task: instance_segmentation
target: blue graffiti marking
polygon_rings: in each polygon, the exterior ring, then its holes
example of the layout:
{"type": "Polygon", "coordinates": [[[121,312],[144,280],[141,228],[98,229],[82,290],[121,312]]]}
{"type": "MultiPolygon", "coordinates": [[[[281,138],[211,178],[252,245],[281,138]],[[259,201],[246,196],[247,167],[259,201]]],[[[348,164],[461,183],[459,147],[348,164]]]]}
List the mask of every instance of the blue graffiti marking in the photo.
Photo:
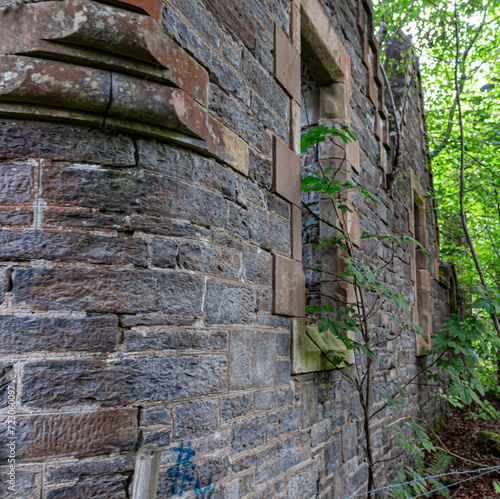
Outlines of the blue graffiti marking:
{"type": "Polygon", "coordinates": [[[193,476],[190,475],[190,470],[194,470],[197,466],[190,461],[197,454],[191,447],[191,441],[185,448],[182,441],[180,447],[174,447],[174,451],[178,452],[178,456],[177,463],[168,469],[167,474],[173,477],[174,481],[170,490],[170,497],[173,497],[176,493],[177,486],[179,478],[182,480],[178,492],[178,496],[182,495],[185,483],[194,480],[193,476]]]}
{"type": "Polygon", "coordinates": [[[200,482],[201,481],[197,480],[194,491],[196,496],[196,499],[210,499],[212,496],[216,486],[217,482],[212,483],[212,477],[210,476],[208,483],[203,489],[200,489],[200,482]]]}

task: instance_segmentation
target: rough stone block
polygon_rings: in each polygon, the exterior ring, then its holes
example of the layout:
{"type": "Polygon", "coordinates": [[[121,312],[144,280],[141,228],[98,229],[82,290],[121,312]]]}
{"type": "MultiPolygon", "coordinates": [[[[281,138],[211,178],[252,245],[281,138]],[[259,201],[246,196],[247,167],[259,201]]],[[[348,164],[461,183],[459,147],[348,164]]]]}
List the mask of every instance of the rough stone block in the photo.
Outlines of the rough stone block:
{"type": "Polygon", "coordinates": [[[207,143],[207,149],[220,158],[237,171],[246,176],[249,168],[249,156],[248,147],[245,141],[211,115],[207,115],[207,122],[209,135],[204,137],[207,143]]]}
{"type": "Polygon", "coordinates": [[[171,425],[171,409],[164,407],[159,407],[157,408],[145,408],[140,411],[141,425],[151,426],[152,425],[171,425]]]}
{"type": "Polygon", "coordinates": [[[261,388],[274,385],[275,379],[276,337],[274,333],[269,331],[255,330],[245,329],[247,330],[235,331],[231,331],[229,371],[229,386],[230,390],[243,390],[253,388],[261,388]]]}
{"type": "Polygon", "coordinates": [[[202,279],[188,274],[167,273],[157,273],[149,270],[139,271],[110,271],[43,269],[23,267],[15,270],[13,274],[13,294],[15,303],[26,303],[40,309],[73,310],[82,310],[95,313],[136,313],[152,311],[162,311],[172,314],[194,314],[201,311],[202,297],[202,279]]]}
{"type": "Polygon", "coordinates": [[[340,468],[342,464],[341,457],[341,443],[340,434],[338,434],[336,438],[332,441],[327,443],[324,448],[325,470],[325,475],[329,476],[340,468]]]}
{"type": "Polygon", "coordinates": [[[178,327],[170,329],[159,327],[151,328],[140,328],[124,332],[124,340],[126,349],[130,351],[153,350],[225,350],[228,346],[228,333],[225,331],[209,330],[187,329],[178,327]]]}
{"type": "Polygon", "coordinates": [[[71,165],[59,164],[45,168],[43,179],[44,198],[50,205],[84,208],[98,208],[106,211],[127,213],[133,210],[140,215],[163,216],[222,227],[225,219],[225,199],[217,193],[191,185],[166,178],[160,175],[147,173],[138,169],[116,170],[100,168],[93,165],[71,165]]]}
{"type": "Polygon", "coordinates": [[[177,406],[175,414],[175,436],[176,440],[181,440],[185,441],[214,433],[218,430],[218,415],[217,402],[211,401],[196,401],[177,406]]]}
{"type": "Polygon", "coordinates": [[[19,233],[8,231],[0,231],[0,260],[22,260],[43,259],[51,261],[78,261],[90,263],[121,265],[130,264],[146,268],[147,263],[147,255],[145,242],[137,238],[114,237],[103,237],[80,234],[61,233],[57,234],[37,231],[19,233]]]}
{"type": "Polygon", "coordinates": [[[254,404],[254,398],[253,394],[248,394],[235,397],[229,397],[222,399],[221,404],[222,419],[232,419],[244,415],[252,409],[254,404]]]}
{"type": "Polygon", "coordinates": [[[250,227],[249,213],[248,211],[229,201],[227,203],[227,230],[231,233],[241,237],[245,239],[249,239],[250,227]]]}
{"type": "Polygon", "coordinates": [[[45,484],[55,484],[74,480],[78,480],[82,476],[87,476],[126,472],[134,470],[135,462],[135,455],[130,453],[115,457],[94,458],[82,459],[75,461],[66,461],[47,464],[45,468],[45,484]]]}
{"type": "Polygon", "coordinates": [[[305,277],[301,263],[275,254],[274,257],[274,274],[273,289],[274,295],[273,310],[275,314],[296,317],[305,317],[305,277]]]}
{"type": "Polygon", "coordinates": [[[300,407],[293,407],[284,410],[282,414],[280,425],[280,430],[282,434],[287,433],[291,431],[297,431],[300,426],[300,418],[301,412],[300,407]]]}
{"type": "Polygon", "coordinates": [[[210,12],[221,22],[227,26],[233,35],[242,40],[246,47],[253,49],[255,45],[255,39],[257,27],[256,19],[254,14],[247,3],[235,3],[230,5],[223,0],[207,0],[206,5],[210,12]]]}
{"type": "Polygon", "coordinates": [[[107,366],[104,362],[83,360],[43,361],[30,363],[25,366],[22,378],[21,403],[28,406],[41,407],[77,405],[84,404],[90,400],[109,403],[116,402],[158,401],[207,395],[221,392],[225,386],[225,379],[227,372],[227,359],[223,356],[202,355],[174,356],[158,358],[145,356],[137,357],[128,357],[107,366]]]}
{"type": "Polygon", "coordinates": [[[244,274],[245,280],[264,286],[271,286],[272,280],[272,256],[267,252],[253,245],[248,245],[245,247],[244,274]]]}
{"type": "Polygon", "coordinates": [[[301,206],[301,177],[300,173],[301,169],[300,160],[300,156],[295,153],[285,144],[278,138],[274,135],[273,140],[273,163],[274,167],[273,174],[273,191],[297,206],[301,206]]]}
{"type": "Polygon", "coordinates": [[[224,197],[231,199],[235,199],[236,181],[234,172],[213,159],[201,156],[190,151],[175,147],[171,144],[154,142],[149,140],[139,140],[138,144],[139,156],[138,166],[159,173],[176,180],[189,181],[198,186],[221,192],[224,197]]]}
{"type": "Polygon", "coordinates": [[[231,453],[234,454],[246,451],[262,444],[265,442],[267,425],[266,416],[262,417],[257,417],[236,422],[231,425],[231,453]]]}
{"type": "Polygon", "coordinates": [[[293,47],[288,38],[281,28],[275,23],[274,34],[274,71],[277,79],[290,96],[300,103],[301,95],[301,81],[300,54],[297,49],[293,47]]]}
{"type": "Polygon", "coordinates": [[[287,499],[301,498],[302,499],[313,499],[317,497],[319,476],[319,466],[317,462],[313,461],[311,464],[292,475],[288,480],[287,488],[288,492],[287,499]]]}
{"type": "Polygon", "coordinates": [[[252,206],[250,210],[250,220],[251,236],[253,240],[266,249],[279,251],[289,255],[290,249],[290,229],[287,221],[276,217],[263,210],[252,206]]]}
{"type": "Polygon", "coordinates": [[[7,487],[11,486],[8,473],[10,471],[9,466],[1,467],[0,470],[0,474],[3,478],[0,482],[0,494],[3,499],[16,499],[20,498],[25,499],[39,499],[41,496],[43,471],[41,466],[21,466],[16,463],[15,478],[15,492],[7,487]]]}
{"type": "Polygon", "coordinates": [[[28,161],[12,161],[0,162],[0,203],[26,203],[33,199],[33,181],[34,169],[38,163],[33,160],[28,161]]]}
{"type": "Polygon", "coordinates": [[[237,278],[241,277],[242,258],[241,253],[221,246],[211,245],[206,243],[190,241],[181,245],[179,249],[179,266],[185,269],[228,277],[237,278]]]}
{"type": "Polygon", "coordinates": [[[255,291],[247,286],[226,282],[210,280],[207,285],[207,291],[205,303],[205,317],[206,323],[210,325],[219,324],[246,324],[253,321],[255,308],[255,291]]]}
{"type": "Polygon", "coordinates": [[[260,484],[277,477],[292,467],[298,464],[305,458],[304,451],[301,447],[298,437],[292,437],[277,444],[267,449],[257,457],[257,468],[255,476],[255,483],[260,484]]]}
{"type": "Polygon", "coordinates": [[[4,354],[13,354],[25,352],[48,351],[112,351],[116,349],[118,336],[118,321],[116,316],[92,316],[80,319],[64,318],[59,317],[7,316],[0,316],[0,328],[2,332],[2,342],[0,346],[0,352],[4,354]]]}
{"type": "Polygon", "coordinates": [[[291,368],[290,363],[289,361],[278,361],[277,364],[276,368],[277,372],[277,378],[276,380],[277,384],[288,384],[290,381],[291,368]]]}
{"type": "Polygon", "coordinates": [[[72,485],[67,485],[56,488],[47,488],[44,499],[66,499],[92,497],[112,497],[118,499],[126,499],[128,495],[127,485],[128,479],[128,475],[112,475],[110,476],[96,477],[83,479],[72,485]]]}
{"type": "MultiPolygon", "coordinates": [[[[17,416],[17,457],[22,460],[69,456],[80,457],[129,450],[135,446],[138,437],[136,409],[114,409],[87,413],[69,413],[45,415],[23,416],[17,416]]],[[[7,429],[2,430],[2,458],[6,459],[7,445],[7,429]]]]}
{"type": "Polygon", "coordinates": [[[12,384],[15,379],[16,374],[13,368],[13,362],[2,362],[0,365],[0,408],[5,408],[8,404],[8,389],[12,384]]]}
{"type": "Polygon", "coordinates": [[[175,242],[171,240],[165,239],[156,239],[152,241],[152,265],[159,267],[166,268],[175,268],[177,260],[177,246],[175,242]]]}

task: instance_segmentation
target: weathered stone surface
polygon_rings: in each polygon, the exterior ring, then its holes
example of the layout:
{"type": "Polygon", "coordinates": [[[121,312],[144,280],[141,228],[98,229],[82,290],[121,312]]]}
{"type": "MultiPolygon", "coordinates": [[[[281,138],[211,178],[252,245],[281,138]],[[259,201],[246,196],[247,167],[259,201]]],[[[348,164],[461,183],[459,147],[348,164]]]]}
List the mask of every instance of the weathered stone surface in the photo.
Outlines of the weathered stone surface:
{"type": "Polygon", "coordinates": [[[0,260],[25,260],[40,259],[60,261],[81,261],[91,263],[98,263],[119,265],[130,264],[146,268],[147,260],[146,244],[141,239],[91,236],[79,234],[60,233],[56,234],[39,231],[25,232],[20,233],[7,231],[0,231],[0,260]]]}
{"type": "Polygon", "coordinates": [[[210,330],[180,329],[173,329],[155,328],[152,330],[134,330],[125,332],[124,337],[126,349],[131,351],[150,350],[227,350],[228,342],[228,333],[224,331],[210,330]]]}
{"type": "Polygon", "coordinates": [[[257,247],[251,245],[245,246],[245,255],[244,274],[245,280],[264,286],[270,286],[272,281],[272,256],[268,252],[264,251],[257,247]]]}
{"type": "Polygon", "coordinates": [[[2,315],[0,319],[0,328],[2,332],[2,341],[0,345],[0,352],[6,354],[41,351],[112,351],[116,349],[118,336],[118,321],[116,316],[92,316],[80,319],[64,318],[48,318],[28,316],[20,316],[2,315]]]}
{"type": "Polygon", "coordinates": [[[287,222],[268,213],[268,212],[252,206],[250,211],[251,235],[252,239],[264,248],[271,250],[276,250],[288,254],[290,251],[290,230],[287,222]]]}
{"type": "Polygon", "coordinates": [[[32,199],[33,191],[33,180],[34,168],[37,163],[33,160],[29,161],[14,161],[0,162],[0,203],[27,203],[32,199]]]}
{"type": "Polygon", "coordinates": [[[114,134],[106,135],[97,130],[85,127],[50,123],[36,123],[5,119],[0,121],[0,157],[7,159],[21,159],[37,157],[59,161],[69,161],[118,166],[135,166],[134,148],[132,139],[114,134]]]}
{"type": "Polygon", "coordinates": [[[290,349],[291,337],[290,333],[286,332],[278,332],[277,337],[277,355],[282,356],[289,356],[290,354],[290,349]]]}
{"type": "Polygon", "coordinates": [[[104,113],[109,103],[111,83],[111,76],[109,72],[96,69],[28,57],[14,56],[0,56],[0,72],[10,74],[11,78],[4,78],[0,80],[0,100],[5,101],[24,102],[43,105],[48,102],[52,103],[57,102],[57,106],[78,110],[86,110],[98,113],[104,113]]]}
{"type": "MultiPolygon", "coordinates": [[[[262,67],[251,53],[244,49],[242,53],[242,58],[241,69],[242,75],[250,85],[262,98],[268,105],[272,107],[277,114],[281,116],[288,116],[288,107],[289,103],[286,95],[273,78],[266,72],[262,70],[262,67]]],[[[300,77],[300,65],[299,67],[299,79],[300,77]]]]}
{"type": "Polygon", "coordinates": [[[229,5],[223,0],[203,0],[206,6],[216,19],[225,24],[227,27],[236,37],[241,39],[248,48],[253,48],[255,43],[255,33],[257,28],[253,13],[248,7],[247,3],[236,3],[229,5]]]}
{"type": "Polygon", "coordinates": [[[10,470],[8,466],[0,468],[0,474],[3,478],[0,482],[0,494],[3,499],[17,499],[22,497],[24,499],[38,499],[41,497],[42,481],[42,466],[21,466],[16,463],[15,476],[15,492],[7,487],[11,486],[8,473],[10,470]]]}
{"type": "Polygon", "coordinates": [[[299,407],[293,407],[283,410],[282,416],[280,424],[280,430],[282,434],[292,431],[298,431],[300,424],[300,418],[301,412],[299,407]]]}
{"type": "Polygon", "coordinates": [[[141,424],[146,426],[155,425],[171,425],[171,409],[164,407],[159,407],[157,408],[148,408],[140,410],[141,424]]]}
{"type": "Polygon", "coordinates": [[[106,365],[101,362],[94,362],[85,360],[43,361],[30,363],[25,366],[22,381],[21,402],[26,405],[42,407],[75,405],[93,400],[99,402],[129,402],[141,400],[156,401],[198,396],[221,392],[224,386],[227,369],[227,360],[224,356],[191,355],[158,358],[152,357],[127,357],[113,364],[106,365]]]}
{"type": "Polygon", "coordinates": [[[257,469],[255,477],[255,483],[260,484],[277,477],[282,473],[286,472],[290,468],[298,464],[303,458],[299,440],[296,436],[283,441],[267,449],[258,456],[257,461],[257,469]]]}
{"type": "Polygon", "coordinates": [[[230,352],[229,386],[231,390],[240,390],[252,388],[260,388],[273,385],[275,376],[276,338],[274,333],[267,331],[263,331],[246,329],[241,331],[231,331],[230,352]]]}
{"type": "Polygon", "coordinates": [[[266,410],[275,409],[284,405],[291,402],[293,398],[293,394],[291,391],[273,390],[269,390],[265,391],[259,391],[255,396],[255,405],[256,409],[261,410],[266,410]]]}
{"type": "Polygon", "coordinates": [[[227,218],[227,230],[231,233],[246,239],[249,237],[250,225],[249,215],[248,211],[241,208],[237,205],[229,201],[227,204],[228,211],[227,218]]]}
{"type": "Polygon", "coordinates": [[[217,402],[209,401],[198,401],[184,404],[177,407],[175,414],[175,438],[178,440],[188,440],[210,434],[216,432],[218,428],[218,415],[217,402]]]}
{"type": "Polygon", "coordinates": [[[326,444],[324,448],[325,462],[325,472],[326,476],[330,475],[336,471],[340,467],[342,463],[341,458],[341,448],[340,435],[337,435],[336,439],[326,444]]]}
{"type": "Polygon", "coordinates": [[[222,399],[221,406],[221,413],[223,419],[232,419],[244,415],[252,409],[254,402],[254,398],[252,394],[233,397],[229,397],[222,399]]]}
{"type": "Polygon", "coordinates": [[[186,269],[201,272],[219,275],[226,277],[239,278],[241,274],[242,258],[240,253],[222,246],[211,245],[206,243],[202,243],[194,242],[188,242],[180,246],[179,253],[179,267],[186,269]]]}
{"type": "Polygon", "coordinates": [[[231,436],[231,453],[234,454],[248,450],[258,446],[265,442],[267,425],[266,417],[257,417],[236,422],[231,425],[232,438],[231,436]]]}
{"type": "Polygon", "coordinates": [[[0,365],[0,408],[7,407],[8,403],[8,388],[13,386],[13,382],[15,379],[15,372],[11,363],[6,363],[2,362],[0,365]]]}
{"type": "Polygon", "coordinates": [[[24,302],[41,309],[74,310],[84,310],[95,313],[134,313],[150,311],[162,311],[172,314],[194,314],[200,312],[202,300],[202,283],[200,278],[186,274],[168,273],[156,273],[152,271],[107,271],[18,268],[13,272],[13,293],[15,303],[24,302]]]}
{"type": "Polygon", "coordinates": [[[121,120],[135,120],[177,130],[202,139],[207,139],[209,135],[207,127],[206,116],[203,111],[186,92],[178,89],[142,79],[118,74],[114,74],[111,82],[113,99],[112,99],[107,110],[107,114],[117,117],[121,120]]]}
{"type": "Polygon", "coordinates": [[[220,121],[211,115],[207,115],[207,119],[208,133],[204,136],[208,150],[232,167],[237,171],[246,176],[249,168],[249,156],[248,147],[245,141],[220,121]]]}
{"type": "Polygon", "coordinates": [[[66,486],[54,489],[48,489],[45,495],[45,499],[73,499],[77,497],[83,498],[86,497],[112,497],[118,499],[126,499],[128,495],[127,489],[128,475],[112,475],[96,478],[84,479],[78,482],[74,485],[66,486]]]}
{"type": "Polygon", "coordinates": [[[255,314],[255,293],[251,288],[228,282],[216,281],[210,280],[207,284],[207,292],[205,302],[205,322],[210,325],[221,324],[246,324],[252,322],[255,314]]]}
{"type": "Polygon", "coordinates": [[[160,173],[177,180],[191,181],[195,184],[202,187],[214,189],[222,193],[225,198],[234,199],[236,182],[235,175],[229,168],[223,166],[214,160],[200,156],[189,151],[172,147],[171,145],[142,140],[139,143],[139,166],[152,171],[160,173]]]}
{"type": "Polygon", "coordinates": [[[117,473],[121,473],[134,470],[135,464],[135,456],[132,454],[125,454],[114,457],[96,458],[83,459],[71,462],[53,463],[46,466],[45,471],[45,482],[49,484],[55,484],[79,479],[82,476],[87,476],[117,473]]]}
{"type": "Polygon", "coordinates": [[[319,474],[318,471],[319,467],[317,463],[313,461],[310,465],[296,473],[288,480],[287,488],[288,492],[287,499],[301,498],[302,499],[313,499],[317,497],[318,489],[319,474]]]}
{"type": "Polygon", "coordinates": [[[274,33],[274,70],[277,79],[290,95],[299,103],[301,99],[301,60],[299,52],[295,49],[282,29],[276,23],[274,33]]]}
{"type": "Polygon", "coordinates": [[[290,260],[275,254],[274,257],[274,278],[273,285],[274,297],[273,310],[275,314],[288,316],[301,317],[305,317],[305,280],[303,268],[301,263],[294,260],[290,260]]]}
{"type": "Polygon", "coordinates": [[[212,85],[210,88],[210,109],[216,113],[228,127],[249,143],[254,144],[258,151],[265,153],[269,153],[271,148],[271,139],[270,135],[255,117],[235,99],[230,98],[226,93],[219,88],[212,85]]]}
{"type": "Polygon", "coordinates": [[[7,286],[7,279],[8,275],[5,269],[0,269],[0,303],[4,302],[5,293],[7,286]]]}
{"type": "Polygon", "coordinates": [[[47,168],[43,180],[44,199],[49,203],[54,203],[58,205],[97,208],[115,212],[126,212],[135,211],[141,215],[164,216],[186,220],[192,220],[206,224],[212,224],[219,227],[223,226],[225,215],[225,206],[224,199],[215,193],[183,183],[167,179],[162,176],[146,173],[142,170],[130,169],[119,171],[101,168],[90,165],[59,165],[47,168]]]}
{"type": "MultiPolygon", "coordinates": [[[[79,457],[92,455],[97,452],[105,453],[117,452],[132,449],[136,443],[138,437],[137,426],[137,409],[114,409],[88,413],[71,413],[29,416],[20,416],[16,417],[17,447],[17,458],[25,460],[29,458],[37,459],[51,457],[73,456],[79,457]]],[[[6,460],[7,446],[7,429],[2,430],[2,444],[1,458],[6,460]]]]}
{"type": "Polygon", "coordinates": [[[276,367],[277,373],[276,378],[276,382],[279,384],[286,384],[290,382],[291,367],[290,362],[291,361],[278,361],[276,367]]]}
{"type": "Polygon", "coordinates": [[[177,246],[175,242],[171,240],[163,239],[155,239],[152,243],[152,249],[153,253],[152,258],[152,264],[159,267],[166,268],[175,268],[177,261],[177,246]]]}

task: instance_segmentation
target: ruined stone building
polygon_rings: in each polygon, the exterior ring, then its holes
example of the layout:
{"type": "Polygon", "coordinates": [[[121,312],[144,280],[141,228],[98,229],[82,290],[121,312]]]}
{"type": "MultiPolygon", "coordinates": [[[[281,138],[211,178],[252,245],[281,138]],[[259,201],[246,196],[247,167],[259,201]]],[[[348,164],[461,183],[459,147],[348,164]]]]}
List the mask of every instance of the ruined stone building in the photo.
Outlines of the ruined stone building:
{"type": "MultiPolygon", "coordinates": [[[[403,292],[413,306],[413,320],[430,334],[449,312],[449,280],[440,278],[438,242],[431,176],[426,160],[423,113],[418,83],[404,72],[393,75],[393,92],[401,113],[401,171],[390,190],[387,184],[394,160],[395,137],[390,132],[387,95],[374,33],[372,5],[364,0],[6,0],[0,10],[0,284],[1,463],[0,496],[4,498],[130,498],[137,449],[150,442],[161,447],[158,497],[206,497],[221,498],[344,498],[363,490],[367,478],[360,407],[355,392],[304,338],[306,306],[333,283],[309,269],[313,261],[335,266],[338,256],[330,250],[312,251],[324,231],[312,214],[322,200],[304,196],[311,211],[301,209],[300,170],[320,159],[332,163],[345,157],[352,181],[373,191],[379,204],[352,193],[351,235],[364,259],[384,269],[385,280],[403,292]],[[300,154],[301,128],[336,121],[350,126],[360,138],[348,145],[329,140],[320,145],[317,156],[300,154]],[[7,489],[8,393],[15,391],[16,436],[16,492],[7,489]],[[413,235],[428,251],[417,251],[413,243],[400,243],[393,256],[388,241],[360,238],[365,234],[413,235]]],[[[411,377],[425,361],[425,341],[408,332],[378,352],[373,396],[376,409],[391,383],[411,377]]],[[[377,415],[374,432],[376,455],[382,459],[397,454],[390,422],[409,407],[388,407],[377,415]]],[[[420,408],[430,417],[437,416],[438,400],[420,387],[420,408]]],[[[377,466],[378,485],[387,484],[394,462],[377,466]]],[[[373,320],[380,329],[393,327],[383,312],[373,320]]]]}

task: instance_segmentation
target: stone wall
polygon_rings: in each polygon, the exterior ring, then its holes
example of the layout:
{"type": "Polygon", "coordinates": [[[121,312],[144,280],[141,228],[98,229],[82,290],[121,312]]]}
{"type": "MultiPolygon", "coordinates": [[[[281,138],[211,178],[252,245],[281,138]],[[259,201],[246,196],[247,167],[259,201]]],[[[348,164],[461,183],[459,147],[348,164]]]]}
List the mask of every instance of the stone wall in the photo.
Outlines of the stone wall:
{"type": "MultiPolygon", "coordinates": [[[[299,148],[301,91],[300,50],[302,25],[303,54],[311,54],[313,36],[336,42],[337,53],[319,52],[311,63],[320,85],[342,82],[345,120],[360,136],[359,149],[347,151],[354,181],[371,189],[382,202],[376,204],[352,197],[359,214],[358,232],[404,235],[411,230],[411,178],[426,191],[433,187],[426,161],[420,94],[410,93],[405,111],[402,170],[392,195],[385,187],[392,160],[384,95],[369,3],[354,1],[224,0],[68,1],[12,2],[0,12],[2,47],[0,89],[1,352],[1,497],[43,498],[130,497],[136,450],[145,443],[161,446],[159,498],[215,486],[212,498],[344,497],[361,489],[366,481],[359,402],[337,370],[291,376],[291,325],[305,315],[305,289],[302,269],[299,148]],[[17,492],[7,490],[8,389],[15,388],[17,492]],[[175,465],[179,456],[189,457],[194,465],[183,485],[175,465]]],[[[416,358],[415,338],[407,334],[378,355],[374,398],[379,407],[390,384],[414,373],[426,358],[416,358]]],[[[364,240],[359,251],[374,264],[388,263],[385,277],[412,300],[416,295],[416,279],[411,276],[413,245],[402,245],[390,262],[388,246],[375,240],[364,240]]],[[[443,317],[448,309],[448,289],[438,284],[434,211],[427,210],[430,317],[443,317]]],[[[386,423],[412,407],[381,411],[376,423],[375,446],[385,459],[393,450],[393,436],[386,423]]],[[[427,415],[437,416],[437,402],[421,386],[417,395],[427,415]]],[[[393,462],[379,467],[380,484],[388,477],[393,462]]],[[[386,314],[377,318],[377,328],[391,327],[386,314]]],[[[303,261],[308,262],[310,245],[305,245],[303,261]]]]}

